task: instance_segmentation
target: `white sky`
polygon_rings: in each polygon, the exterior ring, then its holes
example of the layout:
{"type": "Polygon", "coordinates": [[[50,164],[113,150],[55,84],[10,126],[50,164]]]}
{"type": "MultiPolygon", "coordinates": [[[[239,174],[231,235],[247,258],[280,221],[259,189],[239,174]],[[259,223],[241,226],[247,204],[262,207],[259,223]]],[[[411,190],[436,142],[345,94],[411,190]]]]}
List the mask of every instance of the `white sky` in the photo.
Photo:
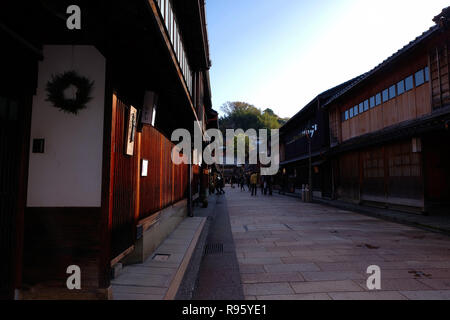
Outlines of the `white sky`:
{"type": "MultiPolygon", "coordinates": [[[[218,110],[225,101],[246,101],[262,109],[269,107],[282,117],[291,117],[316,96],[326,90],[370,70],[433,25],[432,18],[450,3],[443,0],[346,0],[340,1],[318,0],[319,5],[310,6],[300,0],[296,3],[290,3],[289,14],[280,21],[271,17],[265,19],[264,26],[240,33],[223,33],[220,28],[230,28],[230,26],[221,26],[220,13],[213,10],[223,10],[224,3],[219,9],[213,2],[222,1],[231,6],[236,0],[209,0],[208,8],[213,65],[211,72],[214,108],[218,110]],[[239,44],[240,49],[250,51],[256,47],[259,51],[253,51],[253,58],[244,54],[225,54],[227,41],[231,51],[233,44],[239,44]],[[272,33],[266,30],[276,29],[272,33]],[[270,24],[277,23],[276,28],[270,24]]],[[[235,21],[236,27],[242,27],[239,23],[235,21]]]]}

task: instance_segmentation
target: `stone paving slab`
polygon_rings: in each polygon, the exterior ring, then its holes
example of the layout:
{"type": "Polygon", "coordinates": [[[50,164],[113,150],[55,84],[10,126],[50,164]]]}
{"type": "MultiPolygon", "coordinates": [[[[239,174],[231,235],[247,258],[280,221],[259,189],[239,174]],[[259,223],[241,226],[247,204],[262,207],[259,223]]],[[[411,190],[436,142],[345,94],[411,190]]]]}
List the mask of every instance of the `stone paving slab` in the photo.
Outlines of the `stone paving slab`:
{"type": "Polygon", "coordinates": [[[336,207],[363,213],[375,217],[385,219],[389,221],[396,221],[410,225],[415,226],[429,230],[441,232],[450,235],[450,218],[447,214],[443,213],[439,215],[432,215],[428,216],[417,214],[411,214],[392,210],[388,210],[380,208],[365,206],[338,201],[327,200],[323,199],[313,199],[318,202],[336,207]]]}
{"type": "Polygon", "coordinates": [[[226,199],[245,297],[249,300],[301,300],[305,299],[322,300],[357,300],[450,299],[450,240],[448,236],[350,211],[314,203],[304,203],[297,199],[278,195],[251,197],[249,193],[237,190],[227,189],[226,199]],[[369,291],[365,285],[369,275],[365,273],[370,265],[378,265],[381,269],[382,290],[369,291]]]}
{"type": "Polygon", "coordinates": [[[176,229],[159,247],[151,257],[141,264],[126,266],[118,277],[112,281],[113,300],[163,300],[167,295],[169,291],[177,280],[177,275],[182,271],[182,267],[186,259],[190,259],[189,254],[189,247],[196,241],[195,237],[204,224],[206,218],[187,218],[176,229]],[[170,255],[166,261],[156,261],[153,259],[156,254],[170,255]]]}
{"type": "Polygon", "coordinates": [[[437,291],[404,291],[400,292],[402,295],[411,300],[450,300],[450,290],[444,291],[439,291],[441,290],[437,291]]]}
{"type": "MultiPolygon", "coordinates": [[[[219,245],[224,249],[213,252],[204,252],[201,262],[198,277],[197,284],[191,298],[197,300],[244,300],[243,287],[241,283],[240,270],[238,259],[242,261],[242,270],[247,266],[251,266],[255,263],[262,262],[257,259],[280,259],[278,258],[246,258],[236,250],[235,243],[227,205],[227,199],[222,196],[218,196],[214,214],[210,216],[211,223],[206,241],[206,245],[219,245]]],[[[258,231],[254,236],[268,233],[258,231]]],[[[253,298],[254,295],[248,294],[249,298],[253,298]]],[[[252,269],[247,271],[253,272],[257,270],[252,269]]],[[[246,230],[243,226],[239,230],[246,230]]],[[[251,244],[256,245],[256,241],[251,244]]],[[[263,268],[260,272],[264,272],[263,268]]]]}

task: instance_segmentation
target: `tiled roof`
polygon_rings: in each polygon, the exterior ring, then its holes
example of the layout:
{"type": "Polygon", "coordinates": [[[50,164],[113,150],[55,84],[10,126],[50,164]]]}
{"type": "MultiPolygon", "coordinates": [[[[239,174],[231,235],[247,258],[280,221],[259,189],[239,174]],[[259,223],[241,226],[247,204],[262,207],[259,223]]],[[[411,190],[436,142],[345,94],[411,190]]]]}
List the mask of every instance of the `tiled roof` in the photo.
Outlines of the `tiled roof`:
{"type": "Polygon", "coordinates": [[[436,31],[440,29],[440,25],[435,25],[421,35],[399,50],[370,71],[364,74],[357,80],[345,87],[341,90],[337,92],[326,101],[323,106],[325,107],[347,92],[360,83],[364,81],[377,72],[383,68],[397,58],[404,54],[409,50],[416,46],[436,32],[436,31]]]}

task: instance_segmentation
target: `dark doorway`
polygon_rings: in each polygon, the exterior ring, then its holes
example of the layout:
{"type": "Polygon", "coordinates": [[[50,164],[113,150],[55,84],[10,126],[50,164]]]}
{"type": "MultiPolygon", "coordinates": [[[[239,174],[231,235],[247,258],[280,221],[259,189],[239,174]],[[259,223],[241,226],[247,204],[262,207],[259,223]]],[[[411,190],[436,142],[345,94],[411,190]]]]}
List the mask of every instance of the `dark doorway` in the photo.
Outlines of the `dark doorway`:
{"type": "Polygon", "coordinates": [[[0,187],[0,251],[2,255],[0,266],[0,299],[12,299],[14,295],[14,288],[21,282],[21,268],[23,233],[23,221],[26,198],[26,188],[28,167],[29,139],[32,98],[36,88],[38,56],[27,48],[21,42],[0,30],[0,40],[2,44],[2,59],[0,59],[0,187]]]}
{"type": "Polygon", "coordinates": [[[18,222],[22,220],[24,203],[22,187],[24,178],[23,164],[25,129],[26,125],[25,120],[26,119],[24,103],[18,99],[10,98],[0,95],[0,251],[2,254],[2,260],[7,263],[0,263],[0,299],[9,299],[13,297],[14,288],[14,284],[16,277],[16,271],[21,269],[15,266],[20,254],[17,250],[19,249],[19,238],[22,226],[18,222]]]}
{"type": "Polygon", "coordinates": [[[450,149],[448,148],[450,140],[450,133],[446,132],[438,135],[431,135],[424,138],[424,167],[425,189],[425,193],[426,209],[428,213],[435,214],[448,214],[450,207],[450,149]]]}

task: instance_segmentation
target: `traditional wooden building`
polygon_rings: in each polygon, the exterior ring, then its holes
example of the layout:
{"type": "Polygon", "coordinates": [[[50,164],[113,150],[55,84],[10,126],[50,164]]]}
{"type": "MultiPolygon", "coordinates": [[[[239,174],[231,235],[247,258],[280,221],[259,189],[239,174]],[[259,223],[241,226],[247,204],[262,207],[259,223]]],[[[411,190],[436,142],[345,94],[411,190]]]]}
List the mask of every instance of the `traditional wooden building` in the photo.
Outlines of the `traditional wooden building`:
{"type": "Polygon", "coordinates": [[[331,184],[332,185],[331,163],[328,157],[330,142],[328,113],[323,108],[323,104],[332,96],[357,79],[354,79],[321,93],[289,120],[280,130],[280,151],[281,167],[277,179],[277,183],[282,190],[286,192],[300,194],[302,186],[309,185],[310,181],[310,164],[311,170],[312,185],[314,196],[318,197],[331,198],[332,194],[331,184]]]}
{"type": "Polygon", "coordinates": [[[448,128],[450,117],[449,61],[450,11],[448,7],[434,19],[435,25],[355,82],[344,88],[331,97],[324,105],[329,114],[331,151],[329,155],[333,157],[333,178],[332,193],[335,198],[352,202],[423,213],[442,212],[449,213],[450,187],[450,133],[448,128]]]}
{"type": "Polygon", "coordinates": [[[209,76],[210,62],[204,0],[29,1],[21,2],[7,0],[0,3],[0,40],[2,45],[0,67],[0,246],[2,253],[0,276],[0,298],[32,299],[37,298],[110,298],[110,268],[124,258],[128,263],[144,260],[173,229],[189,214],[193,195],[205,171],[194,165],[173,165],[171,158],[173,143],[169,140],[174,129],[185,128],[193,132],[195,123],[203,130],[217,126],[217,113],[212,109],[209,76]],[[66,268],[75,264],[82,269],[82,291],[69,291],[66,286],[66,268]],[[77,28],[76,22],[67,20],[73,13],[81,15],[81,25],[77,28]]]}

